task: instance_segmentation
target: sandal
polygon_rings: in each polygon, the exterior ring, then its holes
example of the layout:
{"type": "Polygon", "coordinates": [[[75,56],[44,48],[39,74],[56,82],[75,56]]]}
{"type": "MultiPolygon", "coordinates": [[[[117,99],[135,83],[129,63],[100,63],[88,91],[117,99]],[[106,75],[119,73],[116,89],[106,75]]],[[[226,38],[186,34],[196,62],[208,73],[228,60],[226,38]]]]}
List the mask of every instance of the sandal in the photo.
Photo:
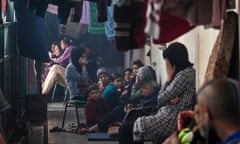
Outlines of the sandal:
{"type": "Polygon", "coordinates": [[[55,128],[54,126],[51,130],[50,128],[50,132],[65,132],[65,130],[61,128],[60,129],[57,125],[55,128]]]}

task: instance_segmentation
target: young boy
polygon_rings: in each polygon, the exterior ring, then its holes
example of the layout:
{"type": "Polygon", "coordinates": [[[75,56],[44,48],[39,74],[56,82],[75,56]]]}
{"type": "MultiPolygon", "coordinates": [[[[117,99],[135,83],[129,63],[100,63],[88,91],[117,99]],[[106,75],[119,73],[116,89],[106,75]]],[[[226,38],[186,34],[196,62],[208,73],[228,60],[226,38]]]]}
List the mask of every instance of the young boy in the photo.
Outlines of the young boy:
{"type": "Polygon", "coordinates": [[[88,128],[94,125],[106,115],[109,111],[109,109],[104,99],[100,97],[100,93],[99,89],[97,85],[94,85],[90,86],[88,94],[89,96],[87,100],[85,107],[86,124],[87,128],[88,128]]]}

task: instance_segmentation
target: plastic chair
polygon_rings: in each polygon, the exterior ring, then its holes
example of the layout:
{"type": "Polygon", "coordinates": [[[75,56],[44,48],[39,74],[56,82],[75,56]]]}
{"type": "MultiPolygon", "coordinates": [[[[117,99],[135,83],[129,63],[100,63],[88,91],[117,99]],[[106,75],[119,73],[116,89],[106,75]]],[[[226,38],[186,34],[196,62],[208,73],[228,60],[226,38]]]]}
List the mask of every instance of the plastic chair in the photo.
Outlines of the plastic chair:
{"type": "Polygon", "coordinates": [[[73,99],[75,100],[70,100],[69,97],[69,89],[67,86],[65,93],[64,102],[65,106],[62,122],[62,128],[64,128],[65,121],[67,113],[68,106],[69,107],[75,107],[75,111],[77,120],[77,125],[79,128],[80,124],[79,116],[78,112],[78,108],[85,105],[86,104],[86,100],[77,100],[73,99]]]}

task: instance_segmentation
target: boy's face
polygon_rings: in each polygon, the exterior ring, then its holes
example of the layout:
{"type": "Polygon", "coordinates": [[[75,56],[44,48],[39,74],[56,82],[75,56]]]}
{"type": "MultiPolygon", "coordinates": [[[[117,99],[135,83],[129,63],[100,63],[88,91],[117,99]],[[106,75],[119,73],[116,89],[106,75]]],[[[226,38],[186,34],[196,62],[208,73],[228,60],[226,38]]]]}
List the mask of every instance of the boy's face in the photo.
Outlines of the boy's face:
{"type": "Polygon", "coordinates": [[[126,82],[130,82],[131,81],[131,77],[132,75],[130,71],[126,71],[124,74],[124,79],[126,82]]]}
{"type": "Polygon", "coordinates": [[[142,96],[147,96],[151,95],[154,91],[153,87],[147,84],[140,87],[140,92],[142,96]]]}
{"type": "Polygon", "coordinates": [[[93,97],[94,99],[98,99],[100,97],[100,93],[99,90],[92,90],[89,92],[89,96],[93,97]]]}
{"type": "Polygon", "coordinates": [[[109,83],[110,82],[110,78],[106,73],[105,75],[104,73],[100,75],[99,78],[103,83],[105,85],[109,83]]]}
{"type": "Polygon", "coordinates": [[[117,88],[121,88],[122,84],[122,79],[120,78],[118,78],[113,81],[113,85],[117,87],[117,88]]]}

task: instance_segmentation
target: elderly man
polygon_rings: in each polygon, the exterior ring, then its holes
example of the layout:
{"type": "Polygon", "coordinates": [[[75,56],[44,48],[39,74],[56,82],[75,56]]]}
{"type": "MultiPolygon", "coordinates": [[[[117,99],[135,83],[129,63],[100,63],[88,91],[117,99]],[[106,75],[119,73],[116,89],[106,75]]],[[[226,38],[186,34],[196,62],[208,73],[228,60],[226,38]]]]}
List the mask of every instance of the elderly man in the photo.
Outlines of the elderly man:
{"type": "Polygon", "coordinates": [[[235,80],[231,79],[222,79],[218,80],[213,80],[205,84],[199,91],[197,99],[197,103],[195,107],[195,118],[198,127],[202,136],[206,138],[209,141],[211,133],[210,130],[215,132],[222,143],[227,144],[234,144],[240,142],[240,81],[235,80]]]}

